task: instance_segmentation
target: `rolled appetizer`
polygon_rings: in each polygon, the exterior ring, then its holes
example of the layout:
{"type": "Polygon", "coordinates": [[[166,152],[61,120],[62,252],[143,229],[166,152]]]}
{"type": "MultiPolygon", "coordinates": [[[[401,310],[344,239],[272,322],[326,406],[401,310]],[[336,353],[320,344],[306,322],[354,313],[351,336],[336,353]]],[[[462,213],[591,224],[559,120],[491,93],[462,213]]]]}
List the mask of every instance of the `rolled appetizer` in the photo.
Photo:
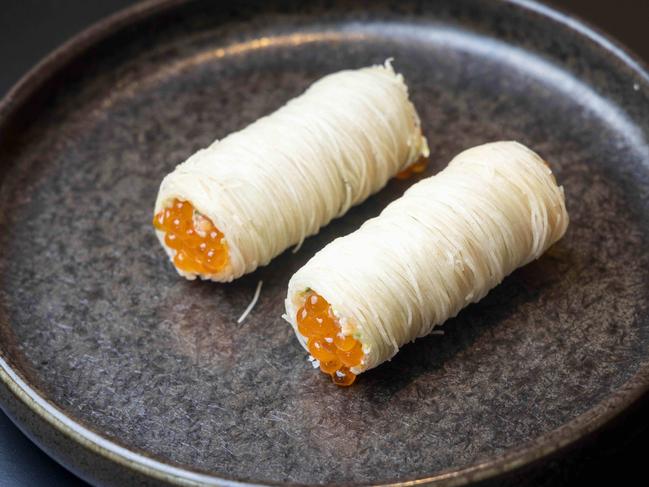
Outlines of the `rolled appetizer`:
{"type": "Polygon", "coordinates": [[[217,281],[230,281],[263,265],[289,247],[299,246],[306,237],[318,232],[320,228],[382,188],[391,177],[398,175],[402,177],[421,170],[421,159],[428,155],[427,142],[421,131],[419,117],[408,96],[408,90],[403,78],[387,64],[339,72],[320,79],[303,94],[269,115],[197,152],[162,180],[155,206],[153,223],[159,240],[179,273],[188,279],[202,278],[217,281]]]}
{"type": "Polygon", "coordinates": [[[539,257],[565,233],[569,221],[562,187],[558,186],[550,168],[536,153],[516,142],[496,142],[472,148],[457,155],[441,173],[420,181],[407,190],[401,198],[388,205],[378,217],[368,220],[355,232],[335,240],[322,249],[291,277],[288,287],[285,317],[291,324],[300,342],[310,353],[310,360],[340,385],[351,385],[358,374],[375,367],[394,356],[403,345],[430,333],[434,327],[454,316],[469,303],[477,302],[514,270],[539,257]]]}

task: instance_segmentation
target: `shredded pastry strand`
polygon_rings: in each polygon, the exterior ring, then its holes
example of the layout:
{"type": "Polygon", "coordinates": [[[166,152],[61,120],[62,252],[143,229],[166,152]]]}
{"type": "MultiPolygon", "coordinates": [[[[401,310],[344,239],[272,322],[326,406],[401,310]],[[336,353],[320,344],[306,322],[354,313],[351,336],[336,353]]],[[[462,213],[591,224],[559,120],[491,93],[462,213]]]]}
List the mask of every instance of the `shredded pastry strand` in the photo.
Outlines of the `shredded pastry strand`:
{"type": "Polygon", "coordinates": [[[304,93],[268,116],[194,154],[163,180],[156,200],[154,221],[159,239],[180,273],[189,279],[199,277],[219,281],[229,281],[264,265],[288,247],[299,245],[307,236],[317,233],[320,228],[383,187],[389,179],[428,155],[427,143],[421,132],[419,117],[408,97],[408,90],[401,75],[395,73],[389,61],[384,65],[340,72],[325,77],[315,83],[304,93]],[[187,263],[194,257],[200,262],[196,265],[187,263]]]}
{"type": "Polygon", "coordinates": [[[327,349],[327,342],[318,342],[317,330],[307,337],[299,332],[298,321],[309,324],[309,303],[305,299],[323,300],[330,305],[329,315],[335,317],[339,328],[336,337],[352,337],[361,343],[364,356],[350,371],[356,375],[394,357],[401,346],[431,332],[434,327],[454,316],[467,304],[478,301],[515,269],[539,257],[565,233],[569,221],[562,187],[558,186],[550,168],[536,153],[516,142],[496,142],[472,148],[457,155],[443,171],[414,185],[375,218],[367,221],[355,232],[331,242],[295,273],[289,283],[285,318],[291,323],[301,343],[312,352],[314,344],[327,349]]]}

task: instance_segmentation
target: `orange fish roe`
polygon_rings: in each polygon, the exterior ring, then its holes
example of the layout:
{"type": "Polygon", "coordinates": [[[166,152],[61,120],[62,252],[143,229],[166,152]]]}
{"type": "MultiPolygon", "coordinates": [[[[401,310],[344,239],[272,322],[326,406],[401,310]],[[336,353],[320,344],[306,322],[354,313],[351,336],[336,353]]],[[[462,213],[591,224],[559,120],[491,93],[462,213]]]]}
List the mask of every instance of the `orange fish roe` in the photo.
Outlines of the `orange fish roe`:
{"type": "Polygon", "coordinates": [[[228,262],[228,250],[223,235],[212,223],[209,219],[203,216],[188,202],[175,199],[171,205],[154,216],[153,224],[156,229],[165,232],[165,244],[175,251],[173,261],[176,267],[182,271],[199,274],[214,274],[222,270],[228,262]]]}
{"type": "Polygon", "coordinates": [[[307,347],[312,356],[319,361],[321,371],[330,375],[334,383],[340,386],[349,386],[355,381],[356,375],[352,373],[350,369],[360,364],[364,355],[361,343],[350,335],[343,335],[339,324],[328,302],[323,297],[310,290],[306,295],[304,304],[297,312],[297,324],[298,330],[307,340],[307,347]]]}
{"type": "Polygon", "coordinates": [[[428,159],[422,156],[420,159],[400,172],[396,174],[395,178],[402,180],[407,179],[411,177],[415,174],[423,173],[426,169],[428,164],[428,159]]]}

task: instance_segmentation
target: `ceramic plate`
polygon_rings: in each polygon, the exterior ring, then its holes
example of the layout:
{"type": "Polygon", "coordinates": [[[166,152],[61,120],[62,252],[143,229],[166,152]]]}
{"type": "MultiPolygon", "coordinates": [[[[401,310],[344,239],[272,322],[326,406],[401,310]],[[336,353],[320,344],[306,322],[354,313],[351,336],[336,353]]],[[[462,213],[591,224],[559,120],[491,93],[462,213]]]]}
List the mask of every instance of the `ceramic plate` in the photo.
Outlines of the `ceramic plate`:
{"type": "Polygon", "coordinates": [[[455,0],[378,2],[222,2],[172,0],[143,3],[98,24],[56,51],[22,80],[0,106],[0,387],[3,408],[42,446],[63,463],[94,483],[121,485],[127,482],[307,484],[380,484],[413,481],[460,484],[510,471],[580,439],[621,412],[647,389],[649,377],[649,76],[631,55],[582,24],[537,4],[517,1],[455,0]],[[461,150],[493,140],[516,139],[536,150],[549,161],[565,191],[572,223],[564,239],[539,260],[514,273],[480,303],[469,307],[435,334],[403,348],[392,361],[360,377],[353,387],[341,390],[312,368],[281,313],[289,276],[329,241],[356,229],[416,181],[391,181],[384,190],[307,240],[298,253],[285,252],[268,266],[230,284],[185,281],[177,276],[155,238],[150,221],[160,179],[195,151],[277,108],[326,73],[383,62],[388,57],[406,77],[431,147],[430,176],[461,150]],[[259,302],[245,322],[235,322],[249,303],[259,280],[264,282],[259,302]]]}

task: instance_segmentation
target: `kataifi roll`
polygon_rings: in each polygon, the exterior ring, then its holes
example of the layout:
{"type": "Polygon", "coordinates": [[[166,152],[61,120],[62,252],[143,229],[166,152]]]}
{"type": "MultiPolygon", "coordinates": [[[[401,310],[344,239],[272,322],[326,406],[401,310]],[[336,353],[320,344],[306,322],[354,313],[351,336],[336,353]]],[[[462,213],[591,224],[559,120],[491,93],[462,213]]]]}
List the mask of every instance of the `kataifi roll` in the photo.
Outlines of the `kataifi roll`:
{"type": "Polygon", "coordinates": [[[300,245],[305,238],[318,232],[320,228],[382,188],[390,178],[418,165],[421,158],[428,155],[427,142],[421,131],[419,116],[409,98],[404,78],[387,64],[331,74],[314,83],[306,92],[290,101],[273,113],[197,152],[163,179],[154,209],[154,225],[160,242],[179,273],[189,279],[201,278],[217,281],[230,281],[265,265],[287,248],[300,245]]]}
{"type": "Polygon", "coordinates": [[[291,277],[288,287],[285,316],[314,363],[341,385],[350,385],[357,375],[379,365],[394,356],[404,344],[426,335],[470,303],[477,302],[514,270],[539,257],[565,233],[569,220],[565,205],[564,193],[544,160],[531,150],[516,142],[496,142],[472,148],[457,155],[444,170],[413,185],[402,197],[388,205],[378,217],[368,220],[357,231],[335,240],[322,249],[291,277]]]}

